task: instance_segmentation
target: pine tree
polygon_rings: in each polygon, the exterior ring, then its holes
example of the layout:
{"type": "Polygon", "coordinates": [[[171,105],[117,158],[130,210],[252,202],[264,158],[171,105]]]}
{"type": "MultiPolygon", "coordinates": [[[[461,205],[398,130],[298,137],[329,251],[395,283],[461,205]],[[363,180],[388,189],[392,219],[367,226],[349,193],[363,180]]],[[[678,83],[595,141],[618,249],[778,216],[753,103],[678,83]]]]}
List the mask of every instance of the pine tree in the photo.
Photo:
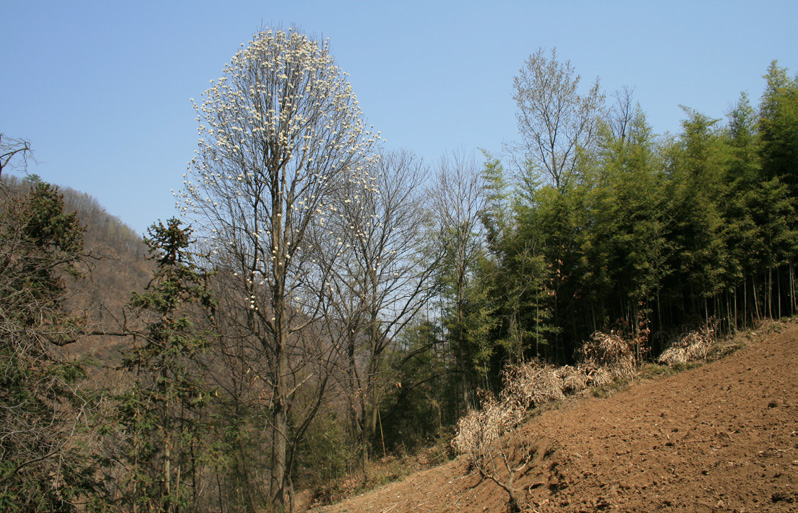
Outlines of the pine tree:
{"type": "Polygon", "coordinates": [[[83,230],[75,215],[64,212],[63,197],[54,186],[37,181],[26,194],[0,191],[4,196],[0,205],[0,343],[0,508],[4,511],[73,511],[75,498],[93,497],[96,488],[91,463],[76,442],[86,411],[91,407],[92,399],[79,385],[86,374],[82,363],[67,358],[60,348],[75,341],[79,333],[79,322],[69,315],[65,307],[68,279],[79,275],[79,266],[83,257],[83,230]]]}
{"type": "Polygon", "coordinates": [[[125,357],[123,367],[134,375],[132,386],[119,397],[118,421],[125,436],[123,455],[128,468],[128,491],[123,500],[136,511],[174,512],[192,510],[197,504],[198,485],[196,481],[200,455],[206,450],[203,435],[208,427],[204,409],[212,393],[198,374],[197,360],[213,339],[212,334],[201,331],[192,319],[197,307],[212,312],[214,302],[206,289],[206,274],[196,266],[188,249],[191,242],[191,229],[181,227],[181,221],[173,218],[165,226],[160,222],[152,226],[145,241],[157,266],[153,279],[143,293],[133,293],[131,305],[147,325],[146,329],[135,334],[134,345],[125,357]]]}

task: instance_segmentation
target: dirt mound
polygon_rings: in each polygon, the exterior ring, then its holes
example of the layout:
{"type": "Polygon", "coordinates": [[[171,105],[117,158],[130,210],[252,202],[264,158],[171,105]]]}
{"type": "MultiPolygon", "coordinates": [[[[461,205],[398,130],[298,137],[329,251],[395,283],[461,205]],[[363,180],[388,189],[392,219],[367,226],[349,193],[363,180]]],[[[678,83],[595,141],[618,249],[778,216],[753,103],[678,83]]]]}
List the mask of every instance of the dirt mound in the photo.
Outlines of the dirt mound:
{"type": "MultiPolygon", "coordinates": [[[[754,334],[747,347],[721,360],[667,378],[644,381],[608,398],[585,398],[567,401],[557,410],[548,411],[526,424],[519,432],[524,451],[514,451],[513,458],[531,461],[515,480],[524,512],[658,511],[727,512],[798,512],[798,323],[773,325],[782,333],[754,334]]],[[[423,472],[336,505],[318,510],[330,513],[357,512],[502,512],[508,510],[508,494],[499,485],[472,472],[462,457],[443,466],[423,472]]]]}

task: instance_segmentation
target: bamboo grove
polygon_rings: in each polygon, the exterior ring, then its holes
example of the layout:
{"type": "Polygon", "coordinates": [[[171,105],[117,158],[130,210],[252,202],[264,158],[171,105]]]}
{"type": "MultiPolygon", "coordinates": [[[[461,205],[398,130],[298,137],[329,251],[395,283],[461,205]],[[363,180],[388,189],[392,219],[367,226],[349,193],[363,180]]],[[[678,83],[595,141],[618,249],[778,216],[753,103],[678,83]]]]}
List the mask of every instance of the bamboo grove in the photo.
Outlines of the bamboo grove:
{"type": "MultiPolygon", "coordinates": [[[[320,501],[334,496],[335,482],[349,475],[368,483],[374,458],[413,451],[436,440],[448,440],[459,417],[479,404],[480,390],[498,392],[505,366],[535,359],[552,364],[568,364],[596,331],[611,332],[637,342],[637,359],[654,358],[684,331],[701,327],[728,334],[764,319],[795,315],[798,305],[795,264],[798,251],[798,81],[774,61],[765,71],[763,96],[755,104],[743,93],[723,120],[686,107],[680,132],[658,136],[628,89],[606,95],[596,82],[585,88],[570,63],[540,49],[529,57],[513,81],[520,139],[499,158],[489,154],[453,154],[430,166],[409,151],[387,152],[366,125],[345,74],[336,67],[327,47],[295,31],[263,31],[237,53],[197,106],[200,141],[177,201],[182,218],[154,224],[144,241],[150,249],[149,284],[123,292],[132,299],[116,310],[101,298],[75,316],[67,296],[92,269],[82,245],[80,220],[53,187],[30,180],[29,188],[3,185],[0,215],[0,290],[20,300],[1,302],[0,503],[7,511],[293,511],[298,488],[315,490],[320,501]],[[66,350],[76,341],[94,337],[122,342],[117,360],[89,363],[66,350]],[[87,311],[103,310],[101,323],[87,311]]],[[[4,166],[31,151],[27,142],[0,138],[4,166]]]]}
{"type": "MultiPolygon", "coordinates": [[[[681,134],[656,137],[640,108],[608,109],[586,147],[578,148],[577,163],[564,186],[539,182],[540,176],[525,170],[518,185],[506,185],[499,161],[489,161],[486,170],[488,205],[483,217],[488,234],[483,269],[474,276],[487,282],[479,288],[506,292],[493,299],[494,316],[503,320],[494,331],[496,339],[520,344],[524,354],[567,363],[581,342],[594,331],[612,329],[633,333],[645,328],[652,331],[652,350],[661,352],[673,331],[701,324],[713,324],[723,332],[734,331],[758,319],[793,315],[796,309],[794,259],[796,254],[795,191],[798,82],[773,62],[766,74],[767,89],[756,111],[744,93],[723,122],[686,107],[681,134]],[[519,284],[507,288],[510,276],[519,284]]],[[[628,107],[628,98],[620,94],[618,105],[628,107]]]]}

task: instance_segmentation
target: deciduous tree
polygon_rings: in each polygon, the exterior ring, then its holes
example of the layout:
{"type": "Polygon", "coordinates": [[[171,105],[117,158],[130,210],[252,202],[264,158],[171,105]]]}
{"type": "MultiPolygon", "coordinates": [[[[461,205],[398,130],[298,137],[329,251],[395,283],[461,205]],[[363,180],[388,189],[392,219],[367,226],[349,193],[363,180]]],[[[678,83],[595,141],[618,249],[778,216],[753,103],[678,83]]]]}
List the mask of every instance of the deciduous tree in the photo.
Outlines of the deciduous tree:
{"type": "Polygon", "coordinates": [[[486,194],[485,180],[472,156],[454,154],[452,158],[442,158],[432,191],[433,203],[432,207],[441,246],[442,262],[441,278],[443,286],[442,294],[445,302],[447,331],[457,365],[463,406],[473,406],[475,401],[475,391],[473,370],[474,358],[477,348],[470,347],[467,329],[468,291],[480,257],[484,254],[484,235],[481,220],[485,208],[486,194]]]}
{"type": "MultiPolygon", "coordinates": [[[[269,364],[268,374],[270,415],[266,422],[272,438],[272,470],[270,493],[274,506],[284,505],[290,493],[290,452],[299,434],[289,423],[289,414],[296,392],[309,378],[291,370],[291,351],[301,351],[301,334],[320,307],[328,269],[315,257],[310,232],[321,228],[336,212],[337,191],[346,184],[355,185],[365,194],[372,187],[365,165],[375,138],[367,132],[357,101],[345,73],[335,65],[327,42],[317,42],[296,31],[265,30],[256,34],[232,59],[224,70],[224,75],[208,89],[198,110],[200,138],[196,158],[191,162],[183,196],[186,208],[205,230],[213,246],[213,261],[230,272],[236,279],[232,284],[247,309],[246,325],[251,337],[257,340],[269,364]]],[[[347,200],[360,201],[355,195],[347,200]]]]}
{"type": "Polygon", "coordinates": [[[24,168],[27,163],[27,158],[31,156],[32,152],[30,144],[27,140],[21,139],[8,138],[4,134],[0,133],[0,176],[1,178],[4,170],[12,169],[17,166],[24,168]]]}
{"type": "Polygon", "coordinates": [[[547,176],[558,190],[569,182],[577,167],[577,154],[580,148],[588,148],[593,141],[597,119],[604,98],[597,79],[584,94],[579,91],[580,77],[568,61],[560,62],[555,48],[551,50],[549,57],[542,48],[529,57],[514,80],[514,96],[518,109],[516,116],[520,133],[523,140],[521,148],[526,166],[547,176]]]}
{"type": "Polygon", "coordinates": [[[331,284],[334,294],[331,304],[332,316],[346,328],[346,355],[352,422],[359,440],[362,466],[365,472],[370,447],[377,429],[382,381],[384,354],[396,337],[426,303],[433,291],[433,271],[437,265],[437,258],[426,255],[429,244],[425,236],[425,210],[421,195],[423,168],[419,159],[406,152],[385,154],[370,171],[374,184],[374,192],[364,195],[357,184],[342,188],[341,209],[331,220],[328,237],[335,240],[333,250],[341,253],[331,267],[331,284]]]}

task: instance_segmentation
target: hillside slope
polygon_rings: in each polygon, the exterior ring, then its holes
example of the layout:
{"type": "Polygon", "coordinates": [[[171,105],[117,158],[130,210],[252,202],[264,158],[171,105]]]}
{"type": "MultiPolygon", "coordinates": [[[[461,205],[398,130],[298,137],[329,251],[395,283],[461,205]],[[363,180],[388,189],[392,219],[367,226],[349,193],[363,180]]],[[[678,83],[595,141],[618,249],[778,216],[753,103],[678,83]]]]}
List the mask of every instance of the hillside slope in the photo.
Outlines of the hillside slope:
{"type": "MultiPolygon", "coordinates": [[[[83,330],[90,333],[118,332],[125,316],[123,310],[130,299],[132,291],[142,291],[151,278],[154,267],[153,263],[147,259],[148,253],[147,247],[140,236],[120,219],[108,213],[98,200],[85,193],[67,187],[57,186],[59,194],[63,195],[63,208],[66,213],[75,213],[83,232],[83,257],[77,268],[79,276],[76,280],[69,279],[65,281],[68,291],[64,303],[67,310],[82,323],[83,330]]],[[[65,348],[71,356],[83,356],[92,355],[105,364],[118,358],[118,350],[127,342],[118,337],[92,335],[83,337],[65,348]]],[[[41,179],[36,175],[29,175],[22,179],[13,175],[4,174],[0,180],[0,205],[16,196],[25,194],[41,179]]]]}
{"type": "MultiPolygon", "coordinates": [[[[660,511],[729,512],[798,511],[798,324],[776,324],[751,335],[747,347],[723,359],[667,378],[641,382],[608,398],[586,398],[570,401],[535,418],[523,427],[520,439],[535,452],[530,464],[516,482],[525,511],[550,512],[611,511],[640,512],[660,511]]],[[[492,481],[470,472],[462,457],[443,466],[420,473],[358,497],[320,510],[328,513],[357,512],[506,512],[509,494],[492,481]]]]}

